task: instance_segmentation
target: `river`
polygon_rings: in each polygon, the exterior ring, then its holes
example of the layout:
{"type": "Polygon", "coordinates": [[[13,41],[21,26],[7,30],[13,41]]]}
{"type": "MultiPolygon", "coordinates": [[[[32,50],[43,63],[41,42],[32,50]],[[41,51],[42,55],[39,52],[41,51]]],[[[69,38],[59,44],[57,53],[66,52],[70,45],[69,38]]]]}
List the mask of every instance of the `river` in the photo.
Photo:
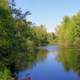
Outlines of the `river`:
{"type": "Polygon", "coordinates": [[[80,50],[76,49],[78,50],[74,49],[69,49],[71,48],[67,49],[59,48],[59,47],[55,45],[51,45],[49,46],[39,47],[39,50],[37,51],[32,55],[28,56],[28,60],[24,61],[26,62],[22,61],[23,64],[24,62],[24,65],[27,64],[27,67],[20,69],[18,73],[17,74],[17,80],[80,80],[80,50]]]}

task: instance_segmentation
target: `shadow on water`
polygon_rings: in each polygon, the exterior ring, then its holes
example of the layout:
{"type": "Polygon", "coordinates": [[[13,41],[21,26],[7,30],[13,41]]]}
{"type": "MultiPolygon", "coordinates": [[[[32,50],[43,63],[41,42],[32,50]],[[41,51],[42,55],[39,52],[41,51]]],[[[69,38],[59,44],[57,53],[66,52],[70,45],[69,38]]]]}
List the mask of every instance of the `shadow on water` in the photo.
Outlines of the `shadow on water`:
{"type": "Polygon", "coordinates": [[[50,45],[52,46],[40,47],[37,49],[31,49],[24,53],[13,53],[8,56],[2,60],[0,60],[0,64],[1,62],[11,71],[12,75],[11,76],[16,80],[55,80],[53,79],[58,80],[63,79],[67,80],[71,79],[69,80],[73,79],[72,80],[80,80],[80,76],[79,78],[80,74],[80,50],[76,49],[69,49],[59,48],[59,47],[55,45],[50,45]],[[71,75],[67,75],[69,74],[73,74],[73,77],[70,78],[71,75]],[[75,78],[76,74],[78,75],[77,78],[77,79],[75,78]],[[61,79],[60,75],[63,76],[61,79]],[[66,76],[66,72],[68,72],[68,73],[66,76]],[[72,71],[72,73],[69,72],[72,71]]]}
{"type": "Polygon", "coordinates": [[[72,70],[78,74],[80,77],[80,49],[67,49],[61,48],[63,49],[59,49],[59,53],[57,57],[57,61],[61,62],[64,67],[65,71],[67,71],[67,72],[71,70],[72,70]]]}
{"type": "MultiPolygon", "coordinates": [[[[34,52],[36,53],[32,52],[32,55],[31,55],[27,57],[25,57],[29,60],[26,62],[27,66],[24,68],[19,70],[21,71],[18,72],[21,72],[32,69],[33,67],[37,65],[36,62],[40,62],[40,63],[44,61],[47,56],[47,51],[43,49],[38,49],[34,52]],[[34,58],[35,59],[32,58],[33,56],[34,58]],[[32,59],[33,59],[33,60],[32,61],[32,59]]],[[[31,74],[28,72],[27,71],[25,77],[20,78],[22,77],[20,76],[19,75],[18,73],[17,76],[18,77],[17,80],[32,80],[31,74]]],[[[25,64],[25,62],[23,66],[22,64],[22,68],[25,64]]],[[[29,54],[30,54],[30,53],[29,52],[29,54]]],[[[20,65],[20,67],[21,67],[21,66],[20,65]]]]}
{"type": "MultiPolygon", "coordinates": [[[[11,77],[15,79],[13,80],[18,80],[18,77],[19,71],[27,70],[32,68],[32,67],[36,65],[36,61],[38,61],[42,62],[47,56],[47,53],[46,55],[47,51],[46,50],[40,49],[36,49],[30,48],[27,52],[23,53],[12,53],[7,56],[5,56],[5,58],[0,59],[0,63],[5,64],[3,65],[9,69],[11,73],[11,77]]],[[[29,73],[25,76],[27,77],[21,80],[32,80],[30,76],[29,77],[30,73],[29,73]]],[[[4,67],[2,66],[0,66],[0,67],[4,67]]]]}

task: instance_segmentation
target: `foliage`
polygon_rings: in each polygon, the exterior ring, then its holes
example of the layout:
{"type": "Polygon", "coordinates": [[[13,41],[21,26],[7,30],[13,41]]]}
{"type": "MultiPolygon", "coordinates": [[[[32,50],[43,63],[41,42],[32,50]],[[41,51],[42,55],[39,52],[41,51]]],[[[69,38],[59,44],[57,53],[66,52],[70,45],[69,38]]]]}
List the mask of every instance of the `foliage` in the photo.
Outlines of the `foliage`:
{"type": "Polygon", "coordinates": [[[47,33],[45,27],[41,25],[42,26],[34,26],[32,29],[31,34],[31,38],[30,39],[34,41],[34,44],[38,46],[43,45],[47,45],[48,43],[47,33]]]}
{"type": "Polygon", "coordinates": [[[0,70],[0,80],[11,80],[10,71],[7,69],[3,69],[5,70],[0,70]]]}
{"type": "Polygon", "coordinates": [[[61,25],[60,24],[57,30],[57,39],[59,44],[64,46],[67,47],[71,46],[80,47],[80,13],[79,11],[76,15],[71,17],[65,16],[63,21],[61,25]]]}
{"type": "MultiPolygon", "coordinates": [[[[27,51],[32,51],[36,46],[47,45],[49,44],[48,38],[47,36],[48,34],[44,26],[43,25],[37,26],[36,25],[34,26],[31,21],[27,21],[26,18],[27,15],[30,15],[30,12],[28,11],[26,11],[24,15],[21,10],[22,9],[17,9],[15,4],[15,0],[12,0],[12,2],[8,2],[8,0],[0,0],[0,62],[1,60],[0,64],[3,64],[2,67],[8,67],[12,64],[14,64],[18,61],[16,60],[20,61],[19,60],[21,61],[24,54],[26,56],[24,57],[30,56],[30,61],[33,61],[34,59],[34,57],[31,52],[31,54],[27,51]],[[18,54],[21,53],[23,54],[18,54]],[[26,53],[28,54],[25,54],[26,53]]],[[[6,70],[2,70],[4,71],[0,74],[3,76],[0,76],[0,80],[7,80],[8,71],[6,70]],[[4,79],[2,79],[3,77],[4,79]],[[5,78],[4,77],[5,75],[5,78]]],[[[26,63],[29,63],[29,60],[24,60],[28,62],[26,63]]],[[[29,58],[25,58],[27,59],[29,58]]]]}

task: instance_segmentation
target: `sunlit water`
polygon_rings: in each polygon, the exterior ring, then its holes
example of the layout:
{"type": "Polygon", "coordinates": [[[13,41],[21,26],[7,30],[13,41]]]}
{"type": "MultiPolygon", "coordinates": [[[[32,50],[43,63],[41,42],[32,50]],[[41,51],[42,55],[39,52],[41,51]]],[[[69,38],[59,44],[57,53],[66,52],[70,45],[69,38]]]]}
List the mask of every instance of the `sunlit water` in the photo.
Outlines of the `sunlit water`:
{"type": "Polygon", "coordinates": [[[80,53],[75,51],[71,49],[66,51],[67,50],[59,50],[59,49],[58,47],[54,45],[55,46],[40,47],[38,48],[42,51],[38,51],[40,52],[35,54],[37,54],[37,59],[32,64],[31,63],[29,67],[23,70],[20,70],[18,74],[17,75],[18,80],[80,80],[80,74],[79,76],[80,72],[80,65],[79,60],[80,62],[80,57],[76,57],[79,56],[80,56],[79,53],[80,55],[80,53]]]}

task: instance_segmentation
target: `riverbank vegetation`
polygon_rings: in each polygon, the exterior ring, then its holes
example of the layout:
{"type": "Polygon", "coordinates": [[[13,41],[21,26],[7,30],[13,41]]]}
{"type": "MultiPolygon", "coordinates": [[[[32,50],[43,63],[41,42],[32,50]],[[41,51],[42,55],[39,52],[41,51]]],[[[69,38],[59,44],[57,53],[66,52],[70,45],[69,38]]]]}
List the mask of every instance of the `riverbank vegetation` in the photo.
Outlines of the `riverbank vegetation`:
{"type": "MultiPolygon", "coordinates": [[[[10,2],[7,0],[0,0],[0,80],[11,80],[11,75],[14,76],[10,73],[12,73],[14,74],[16,66],[19,70],[19,65],[21,66],[28,67],[28,65],[30,66],[32,62],[34,62],[35,57],[36,59],[36,54],[35,54],[37,51],[36,47],[39,46],[47,46],[45,45],[56,43],[60,45],[60,46],[69,47],[73,47],[80,48],[80,12],[79,12],[71,17],[67,16],[64,17],[63,22],[59,25],[58,26],[56,30],[56,35],[52,32],[47,32],[46,26],[41,24],[41,25],[38,26],[33,24],[33,22],[27,20],[26,17],[26,16],[31,15],[30,11],[26,11],[23,15],[23,13],[21,9],[17,9],[15,4],[15,0],[11,0],[11,2],[10,2]],[[22,60],[22,64],[21,62],[22,60]]],[[[43,55],[46,57],[45,50],[43,55]]],[[[40,55],[41,57],[39,58],[42,58],[42,54],[40,55]]]]}
{"type": "Polygon", "coordinates": [[[15,3],[15,2],[16,1],[12,0],[13,1],[9,3],[11,4],[9,4],[8,0],[1,0],[0,5],[0,54],[1,52],[0,56],[3,56],[11,54],[9,53],[25,52],[28,48],[29,47],[34,46],[34,47],[43,45],[47,45],[50,43],[48,42],[52,42],[49,40],[53,40],[55,35],[53,34],[55,33],[48,33],[44,25],[39,25],[41,26],[32,25],[34,24],[30,21],[26,20],[26,16],[32,14],[28,11],[26,11],[24,15],[21,10],[16,8],[15,3]]]}
{"type": "Polygon", "coordinates": [[[10,77],[10,70],[14,75],[15,64],[16,66],[17,60],[19,64],[19,60],[21,61],[23,56],[19,53],[21,53],[27,57],[27,56],[30,58],[26,58],[30,60],[26,60],[25,61],[30,64],[33,61],[34,61],[34,56],[30,56],[30,57],[28,56],[33,54],[31,53],[34,52],[34,48],[37,46],[47,45],[51,43],[53,40],[55,35],[53,34],[55,33],[48,33],[44,25],[40,25],[40,26],[35,25],[30,21],[27,20],[26,17],[27,16],[32,14],[28,11],[26,11],[23,15],[23,11],[22,13],[21,9],[17,9],[15,4],[15,0],[9,0],[12,2],[10,2],[7,0],[1,0],[0,3],[0,80],[9,80],[8,77],[9,75],[10,77]],[[30,63],[28,62],[30,61],[30,63]],[[11,69],[12,68],[14,69],[11,69]]]}
{"type": "Polygon", "coordinates": [[[65,47],[71,47],[80,48],[80,12],[78,12],[78,13],[72,16],[73,17],[66,16],[64,17],[63,22],[59,25],[58,25],[56,33],[57,33],[57,40],[58,44],[59,44],[65,47]]]}

